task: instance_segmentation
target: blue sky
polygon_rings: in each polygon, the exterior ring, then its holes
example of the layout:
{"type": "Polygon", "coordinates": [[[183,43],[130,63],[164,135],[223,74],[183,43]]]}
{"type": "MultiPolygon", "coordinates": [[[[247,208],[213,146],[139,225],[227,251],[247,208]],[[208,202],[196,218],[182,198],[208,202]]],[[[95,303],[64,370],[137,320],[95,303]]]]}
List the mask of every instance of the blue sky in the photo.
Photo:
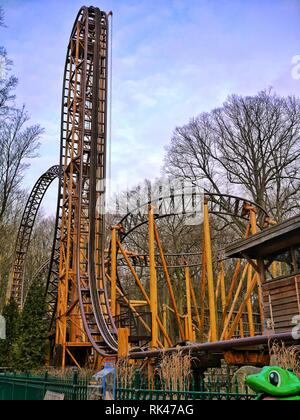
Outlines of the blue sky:
{"type": "MultiPolygon", "coordinates": [[[[163,163],[164,147],[170,140],[174,128],[185,123],[192,117],[221,105],[229,94],[253,94],[272,85],[280,95],[300,94],[300,80],[294,80],[291,75],[292,57],[300,54],[300,0],[94,0],[93,5],[114,13],[113,70],[113,176],[115,180],[127,179],[137,183],[145,177],[153,178],[159,174],[163,163]]],[[[5,10],[7,28],[0,30],[0,45],[4,45],[14,62],[14,72],[20,80],[17,94],[18,104],[26,103],[33,123],[39,123],[46,128],[39,159],[35,161],[25,179],[25,184],[28,189],[44,170],[58,162],[59,148],[60,104],[63,68],[68,40],[73,23],[79,8],[84,4],[80,0],[3,0],[2,4],[5,10]]],[[[54,210],[55,191],[51,190],[47,197],[46,206],[47,212],[54,210]]]]}

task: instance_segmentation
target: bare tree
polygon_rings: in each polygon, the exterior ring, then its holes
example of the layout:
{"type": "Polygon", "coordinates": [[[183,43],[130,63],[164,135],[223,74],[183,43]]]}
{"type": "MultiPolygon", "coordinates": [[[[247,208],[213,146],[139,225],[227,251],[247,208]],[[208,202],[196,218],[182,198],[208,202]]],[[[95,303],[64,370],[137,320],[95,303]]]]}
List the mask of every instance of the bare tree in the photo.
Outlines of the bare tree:
{"type": "Polygon", "coordinates": [[[25,296],[33,281],[38,277],[40,282],[46,281],[49,266],[48,264],[51,254],[54,231],[55,221],[52,217],[48,217],[41,211],[38,215],[35,224],[26,261],[25,274],[23,288],[25,296]]]}
{"type": "MultiPolygon", "coordinates": [[[[25,170],[30,166],[30,160],[36,156],[39,146],[39,138],[44,130],[38,125],[28,125],[29,117],[24,106],[19,110],[14,108],[14,101],[15,97],[13,91],[17,84],[17,79],[11,75],[12,62],[8,57],[5,48],[0,46],[0,235],[2,242],[0,249],[0,306],[4,304],[6,287],[13,261],[16,236],[26,200],[26,193],[21,186],[25,170]]],[[[4,27],[4,18],[3,9],[0,5],[0,27],[4,27]]],[[[36,247],[41,249],[41,244],[36,247]]],[[[34,262],[39,262],[36,258],[34,262]]]]}
{"type": "Polygon", "coordinates": [[[181,174],[189,177],[204,176],[208,182],[208,190],[216,192],[225,192],[229,190],[243,194],[268,210],[271,215],[279,221],[291,215],[299,207],[298,203],[300,188],[299,166],[300,162],[300,102],[298,98],[292,97],[283,98],[278,96],[271,89],[260,93],[252,97],[230,96],[221,108],[192,120],[187,126],[176,129],[170,145],[167,149],[166,163],[165,167],[167,172],[181,174]]]}
{"type": "Polygon", "coordinates": [[[165,160],[165,168],[166,172],[174,177],[193,180],[201,178],[205,178],[206,182],[206,189],[211,192],[221,193],[224,183],[221,176],[219,165],[216,165],[213,151],[216,146],[214,133],[212,127],[212,119],[210,114],[206,113],[190,120],[189,124],[182,127],[177,127],[174,131],[170,146],[166,147],[167,153],[165,160]]]}
{"type": "MultiPolygon", "coordinates": [[[[12,92],[16,87],[18,83],[17,77],[13,76],[7,77],[0,77],[0,117],[5,117],[10,109],[11,102],[15,100],[15,96],[12,92]]],[[[0,68],[0,73],[5,73],[6,75],[8,71],[8,67],[11,63],[7,58],[6,51],[0,47],[0,66],[3,66],[4,70],[0,68]]]]}
{"type": "MultiPolygon", "coordinates": [[[[9,74],[11,69],[12,61],[8,58],[6,50],[0,46],[0,117],[5,116],[9,110],[9,106],[11,102],[15,99],[15,95],[11,92],[16,88],[18,82],[17,78],[13,76],[9,76],[9,74]]],[[[3,9],[0,5],[0,27],[4,25],[4,14],[3,9]]]]}
{"type": "Polygon", "coordinates": [[[7,211],[13,205],[20,187],[25,170],[30,166],[29,160],[37,156],[37,152],[39,147],[39,139],[44,130],[39,125],[27,126],[29,118],[24,106],[21,110],[15,110],[4,120],[0,124],[0,224],[3,220],[7,211]]]}

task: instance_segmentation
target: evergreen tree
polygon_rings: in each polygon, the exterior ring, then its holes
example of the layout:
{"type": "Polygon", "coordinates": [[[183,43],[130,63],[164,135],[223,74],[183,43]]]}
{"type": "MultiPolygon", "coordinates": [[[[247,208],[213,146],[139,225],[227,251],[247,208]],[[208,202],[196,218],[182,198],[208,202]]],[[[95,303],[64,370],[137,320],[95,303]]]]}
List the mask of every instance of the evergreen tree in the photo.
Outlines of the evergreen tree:
{"type": "Polygon", "coordinates": [[[18,335],[19,327],[19,312],[18,307],[14,299],[11,299],[9,303],[4,307],[2,314],[6,321],[6,340],[0,340],[0,366],[14,368],[15,366],[15,351],[16,343],[18,335]]]}
{"type": "Polygon", "coordinates": [[[21,370],[27,371],[41,367],[45,361],[46,341],[48,328],[47,327],[47,308],[44,293],[44,286],[39,281],[35,281],[30,287],[21,317],[20,324],[20,332],[18,341],[17,356],[17,367],[21,370]]]}

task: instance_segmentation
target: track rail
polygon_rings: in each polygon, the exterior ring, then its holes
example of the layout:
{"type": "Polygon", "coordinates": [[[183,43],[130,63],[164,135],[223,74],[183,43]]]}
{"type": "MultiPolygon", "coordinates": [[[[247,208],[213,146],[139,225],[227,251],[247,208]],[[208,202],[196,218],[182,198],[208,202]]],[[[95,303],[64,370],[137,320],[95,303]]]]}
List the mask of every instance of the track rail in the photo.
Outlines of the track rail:
{"type": "Polygon", "coordinates": [[[28,251],[35,222],[39,210],[43,199],[48,189],[54,180],[59,177],[59,166],[53,166],[39,178],[31,192],[25,207],[22,217],[18,233],[15,249],[15,254],[14,263],[7,295],[14,298],[21,309],[24,302],[24,280],[26,258],[28,251]]]}
{"type": "MultiPolygon", "coordinates": [[[[155,216],[155,220],[178,214],[178,209],[180,210],[180,214],[193,215],[193,207],[192,203],[199,194],[187,193],[183,194],[177,193],[156,198],[141,205],[137,202],[137,207],[125,215],[120,222],[124,232],[122,236],[122,241],[136,229],[148,223],[148,217],[147,210],[150,204],[156,207],[155,216]],[[184,208],[191,209],[188,211],[184,211],[184,208]]],[[[268,218],[268,213],[261,207],[250,200],[237,196],[225,194],[205,193],[203,198],[208,201],[210,214],[232,218],[243,221],[249,221],[249,215],[245,210],[247,205],[251,205],[258,213],[257,218],[261,223],[259,228],[263,228],[268,218]]]]}

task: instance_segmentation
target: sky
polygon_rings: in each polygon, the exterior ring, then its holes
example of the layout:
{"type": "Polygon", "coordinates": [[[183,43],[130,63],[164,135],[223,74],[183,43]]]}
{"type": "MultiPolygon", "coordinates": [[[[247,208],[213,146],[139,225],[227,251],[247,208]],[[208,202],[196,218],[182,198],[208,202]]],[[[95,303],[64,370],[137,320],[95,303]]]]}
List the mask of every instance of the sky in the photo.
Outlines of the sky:
{"type": "MultiPolygon", "coordinates": [[[[191,118],[221,105],[230,94],[252,95],[270,86],[281,95],[300,94],[300,34],[300,0],[93,0],[93,5],[114,13],[113,34],[113,52],[112,177],[115,183],[140,183],[145,177],[153,179],[161,174],[166,145],[170,142],[174,128],[184,124],[191,118]]],[[[4,45],[14,63],[13,72],[18,77],[17,100],[18,105],[25,103],[33,124],[38,123],[45,128],[39,158],[34,161],[25,178],[24,185],[29,190],[39,176],[59,160],[60,114],[62,80],[67,44],[75,18],[83,0],[0,0],[5,12],[6,28],[0,28],[0,45],[4,45]]],[[[44,208],[47,214],[54,213],[56,202],[56,186],[46,196],[44,208]]]]}

